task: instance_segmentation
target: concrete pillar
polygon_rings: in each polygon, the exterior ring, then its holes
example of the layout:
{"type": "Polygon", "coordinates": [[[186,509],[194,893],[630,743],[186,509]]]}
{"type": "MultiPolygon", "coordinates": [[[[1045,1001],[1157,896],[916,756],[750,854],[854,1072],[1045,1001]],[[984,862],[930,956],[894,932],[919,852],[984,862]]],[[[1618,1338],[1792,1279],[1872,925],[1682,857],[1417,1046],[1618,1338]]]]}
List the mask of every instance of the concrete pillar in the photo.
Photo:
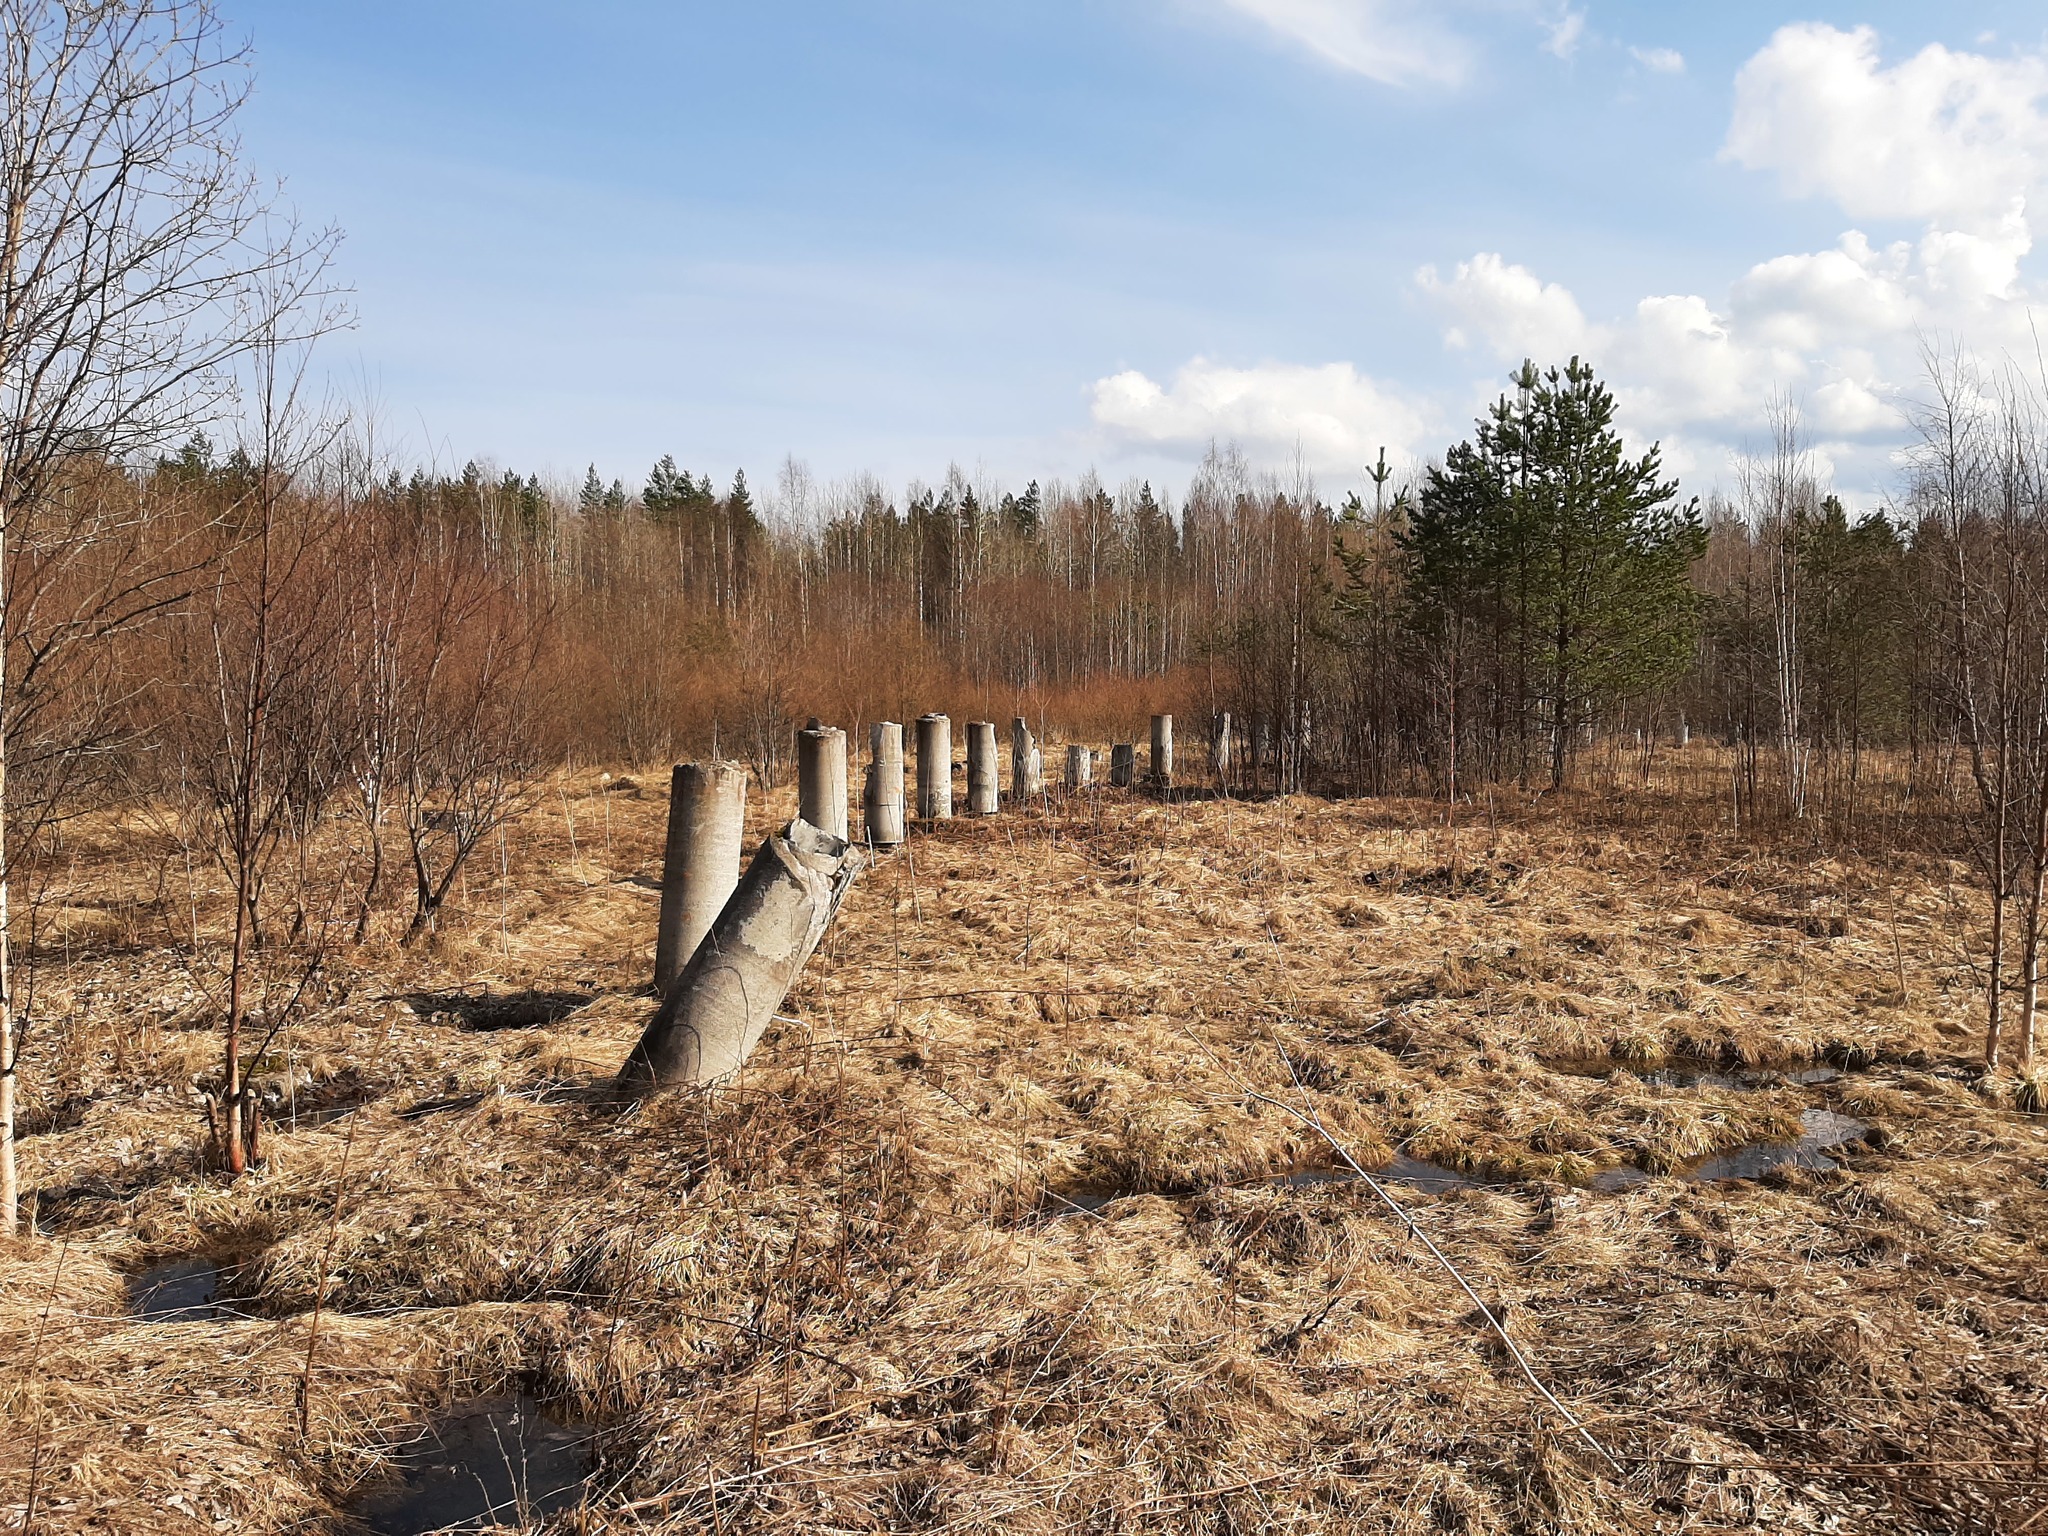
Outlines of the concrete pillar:
{"type": "Polygon", "coordinates": [[[799,819],[763,843],[690,962],[675,979],[663,1003],[619,1073],[622,1084],[640,1088],[717,1083],[734,1075],[747,1060],[823,935],[862,859],[858,851],[799,819]]]}
{"type": "Polygon", "coordinates": [[[1212,748],[1212,765],[1220,783],[1227,783],[1231,772],[1233,747],[1231,714],[1226,711],[1219,716],[1212,748]]]}
{"type": "Polygon", "coordinates": [[[905,810],[903,728],[899,723],[884,721],[871,726],[871,760],[868,766],[863,798],[863,826],[868,843],[879,848],[896,848],[905,838],[905,810]]]}
{"type": "Polygon", "coordinates": [[[1092,779],[1092,753],[1087,746],[1069,744],[1066,750],[1065,786],[1068,791],[1077,791],[1089,787],[1092,779]]]}
{"type": "Polygon", "coordinates": [[[994,816],[1000,808],[996,729],[993,722],[972,721],[967,724],[967,813],[971,816],[994,816]]]}
{"type": "Polygon", "coordinates": [[[1136,763],[1135,745],[1120,743],[1113,745],[1111,751],[1109,781],[1112,787],[1129,788],[1134,784],[1136,763]]]}
{"type": "Polygon", "coordinates": [[[1019,803],[1043,793],[1043,758],[1041,749],[1032,734],[1024,717],[1014,717],[1012,727],[1012,797],[1019,803]]]}
{"type": "Polygon", "coordinates": [[[1174,768],[1173,719],[1172,714],[1156,714],[1151,717],[1150,781],[1163,790],[1172,788],[1174,768]]]}
{"type": "Polygon", "coordinates": [[[1690,730],[1689,723],[1682,722],[1679,728],[1678,743],[1680,748],[1689,748],[1690,736],[1690,730]]]}
{"type": "Polygon", "coordinates": [[[848,838],[848,768],[846,735],[842,729],[813,724],[798,733],[797,746],[799,793],[799,818],[842,842],[848,838]]]}
{"type": "Polygon", "coordinates": [[[917,778],[918,788],[917,811],[919,818],[925,820],[949,819],[952,815],[951,730],[949,716],[934,713],[921,716],[917,723],[917,778]]]}
{"type": "Polygon", "coordinates": [[[654,981],[657,992],[663,995],[690,960],[737,884],[742,853],[747,769],[738,763],[680,763],[673,768],[657,935],[654,981]]]}

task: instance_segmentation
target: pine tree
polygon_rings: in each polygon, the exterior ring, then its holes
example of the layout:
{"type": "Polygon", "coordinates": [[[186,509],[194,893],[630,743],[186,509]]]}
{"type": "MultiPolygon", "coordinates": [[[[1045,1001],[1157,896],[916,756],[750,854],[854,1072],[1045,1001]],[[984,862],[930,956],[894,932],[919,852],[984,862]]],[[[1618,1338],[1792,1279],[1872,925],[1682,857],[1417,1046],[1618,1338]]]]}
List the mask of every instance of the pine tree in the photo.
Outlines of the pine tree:
{"type": "Polygon", "coordinates": [[[679,471],[672,455],[664,455],[652,469],[642,495],[642,506],[651,521],[668,522],[673,514],[681,510],[694,493],[695,487],[688,472],[679,471]]]}
{"type": "Polygon", "coordinates": [[[1691,656],[1698,608],[1687,573],[1706,543],[1697,501],[1677,504],[1677,483],[1663,479],[1659,449],[1630,460],[1614,427],[1615,401],[1588,365],[1575,358],[1564,368],[1540,372],[1529,362],[1515,375],[1515,397],[1502,396],[1468,441],[1450,451],[1442,468],[1430,470],[1404,542],[1415,560],[1415,595],[1426,612],[1462,618],[1494,639],[1496,678],[1516,703],[1518,744],[1526,774],[1531,737],[1547,746],[1551,781],[1562,783],[1576,730],[1604,710],[1675,677],[1691,656]]]}
{"type": "Polygon", "coordinates": [[[1041,495],[1038,483],[1034,480],[1030,483],[1022,497],[1004,496],[1000,508],[1002,519],[1011,531],[1022,539],[1031,540],[1038,536],[1042,523],[1042,510],[1041,495]]]}
{"type": "Polygon", "coordinates": [[[605,489],[593,464],[588,467],[585,480],[579,494],[579,509],[585,513],[590,513],[601,509],[604,501],[605,489]]]}

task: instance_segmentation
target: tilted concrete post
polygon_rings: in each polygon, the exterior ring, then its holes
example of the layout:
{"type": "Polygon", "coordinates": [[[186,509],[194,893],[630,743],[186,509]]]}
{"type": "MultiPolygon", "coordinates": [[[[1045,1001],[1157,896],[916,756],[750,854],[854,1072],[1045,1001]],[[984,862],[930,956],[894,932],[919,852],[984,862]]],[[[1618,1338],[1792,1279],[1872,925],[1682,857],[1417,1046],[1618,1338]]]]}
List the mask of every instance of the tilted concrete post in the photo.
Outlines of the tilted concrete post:
{"type": "Polygon", "coordinates": [[[1227,785],[1232,767],[1233,744],[1231,714],[1226,711],[1219,715],[1212,751],[1213,767],[1220,784],[1227,785]]]}
{"type": "Polygon", "coordinates": [[[1161,790],[1172,788],[1174,769],[1173,718],[1172,714],[1155,714],[1151,718],[1150,781],[1161,790]]]}
{"type": "Polygon", "coordinates": [[[863,824],[867,841],[875,847],[892,848],[901,844],[905,836],[905,807],[903,729],[899,723],[884,721],[871,727],[871,761],[867,768],[863,799],[863,824]]]}
{"type": "Polygon", "coordinates": [[[848,838],[848,769],[846,733],[841,729],[813,724],[798,733],[797,747],[799,790],[799,818],[842,842],[848,838]]]}
{"type": "Polygon", "coordinates": [[[949,716],[934,713],[921,716],[917,723],[917,783],[918,789],[917,814],[921,820],[949,819],[952,815],[951,729],[949,716]]]}
{"type": "Polygon", "coordinates": [[[1109,781],[1112,787],[1129,788],[1134,784],[1136,775],[1136,750],[1134,744],[1118,743],[1111,747],[1109,781]]]}
{"type": "Polygon", "coordinates": [[[741,763],[680,763],[673,768],[653,982],[663,996],[694,954],[737,884],[742,853],[747,772],[741,763]]]}
{"type": "Polygon", "coordinates": [[[1092,778],[1092,753],[1087,746],[1069,744],[1066,750],[1065,788],[1070,792],[1088,788],[1092,778]]]}
{"type": "Polygon", "coordinates": [[[972,721],[967,724],[967,813],[971,816],[992,816],[999,811],[999,789],[996,734],[993,722],[972,721]]]}
{"type": "Polygon", "coordinates": [[[736,1074],[752,1052],[823,935],[862,859],[858,850],[799,819],[765,840],[688,965],[682,971],[619,1073],[622,1084],[641,1088],[715,1084],[736,1074]]]}

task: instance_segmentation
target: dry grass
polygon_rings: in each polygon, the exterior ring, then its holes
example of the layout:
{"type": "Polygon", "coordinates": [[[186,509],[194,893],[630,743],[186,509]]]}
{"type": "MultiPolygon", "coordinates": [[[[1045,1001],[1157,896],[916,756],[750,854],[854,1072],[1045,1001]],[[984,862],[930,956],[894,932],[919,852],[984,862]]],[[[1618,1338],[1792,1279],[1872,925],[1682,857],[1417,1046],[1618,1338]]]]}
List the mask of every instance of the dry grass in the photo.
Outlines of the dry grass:
{"type": "Polygon", "coordinates": [[[196,919],[140,823],[81,841],[42,968],[29,1114],[54,1127],[23,1144],[48,1241],[0,1252],[1,1503],[21,1506],[34,1460],[40,1531],[308,1530],[372,1476],[390,1433],[453,1399],[520,1381],[605,1427],[591,1530],[2015,1531],[2048,1507],[2040,1428],[2048,1419],[2048,1124],[1980,1090],[1946,868],[1756,853],[1701,830],[1614,827],[1610,806],[1550,802],[1450,835],[1416,802],[1149,803],[1119,796],[925,834],[869,875],[739,1088],[619,1108],[598,1091],[645,1020],[664,775],[609,795],[591,773],[543,802],[429,953],[374,944],[347,956],[285,1039],[292,1095],[369,1095],[357,1112],[270,1136],[268,1167],[231,1187],[201,1169],[191,1079],[212,1070],[211,1009],[167,940],[196,919]],[[1309,1104],[1368,1166],[1401,1150],[1493,1181],[1406,1203],[1500,1311],[1520,1349],[1627,1469],[1619,1481],[1577,1447],[1443,1274],[1358,1185],[1272,1182],[1330,1154],[1254,1092],[1309,1104]],[[1617,1195],[1583,1187],[1620,1162],[1662,1171],[1744,1142],[1786,1138],[1814,1106],[1862,1115],[1882,1132],[1844,1171],[1717,1187],[1661,1177],[1617,1195]],[[122,1317],[122,1275],[187,1252],[240,1259],[245,1321],[145,1323],[122,1317]],[[478,986],[582,992],[595,1000],[552,1023],[488,1033],[392,1004],[393,995],[478,986]],[[1672,1055],[1802,1064],[1832,1054],[1870,1067],[1815,1086],[1667,1088],[1643,1075],[1672,1055]],[[1095,1213],[1052,1217],[1046,1192],[1122,1194],[1095,1213]],[[1627,1065],[1603,1080],[1545,1065],[1592,1055],[1627,1065]],[[310,1312],[327,1300],[300,1434],[310,1312]]]}

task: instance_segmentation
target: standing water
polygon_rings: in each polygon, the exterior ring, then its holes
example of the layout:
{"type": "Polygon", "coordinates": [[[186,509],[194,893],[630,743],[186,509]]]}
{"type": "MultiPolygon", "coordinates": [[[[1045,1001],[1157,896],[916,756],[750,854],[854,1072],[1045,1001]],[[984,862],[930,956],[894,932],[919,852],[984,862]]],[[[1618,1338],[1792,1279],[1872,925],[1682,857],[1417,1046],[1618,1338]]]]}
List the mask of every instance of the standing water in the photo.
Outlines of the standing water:
{"type": "Polygon", "coordinates": [[[355,1512],[377,1536],[423,1536],[429,1532],[471,1532],[520,1523],[573,1509],[584,1499],[594,1468],[593,1430],[587,1425],[561,1423],[546,1415],[532,1397],[525,1394],[476,1400],[449,1412],[394,1452],[395,1485],[383,1486],[358,1503],[355,1512]]]}

